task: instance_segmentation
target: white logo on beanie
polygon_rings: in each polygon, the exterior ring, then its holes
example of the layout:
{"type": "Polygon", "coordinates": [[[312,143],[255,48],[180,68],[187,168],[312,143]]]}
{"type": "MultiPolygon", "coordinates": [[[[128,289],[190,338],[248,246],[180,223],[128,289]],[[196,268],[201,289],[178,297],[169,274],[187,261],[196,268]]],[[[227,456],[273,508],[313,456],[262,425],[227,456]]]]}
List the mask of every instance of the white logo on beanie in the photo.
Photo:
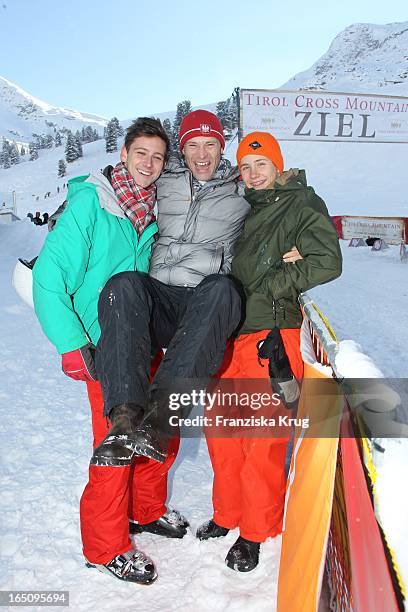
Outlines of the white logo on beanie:
{"type": "Polygon", "coordinates": [[[250,147],[255,150],[262,147],[262,146],[259,142],[255,140],[249,144],[249,148],[250,147]]]}
{"type": "Polygon", "coordinates": [[[203,134],[207,134],[210,133],[211,129],[211,126],[208,124],[200,124],[200,130],[203,134]]]}

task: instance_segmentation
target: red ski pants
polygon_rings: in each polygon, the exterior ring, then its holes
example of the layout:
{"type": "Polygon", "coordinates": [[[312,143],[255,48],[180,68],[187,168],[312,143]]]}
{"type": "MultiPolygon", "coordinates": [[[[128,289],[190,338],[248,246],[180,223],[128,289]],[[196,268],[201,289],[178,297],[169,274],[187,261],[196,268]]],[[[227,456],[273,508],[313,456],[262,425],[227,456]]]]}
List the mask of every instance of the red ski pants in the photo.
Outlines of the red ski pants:
{"type": "MultiPolygon", "coordinates": [[[[179,438],[174,438],[171,442],[168,456],[165,462],[161,463],[145,458],[137,458],[131,466],[119,467],[89,465],[89,480],[82,495],[80,505],[80,520],[84,555],[90,563],[103,564],[109,562],[112,558],[131,549],[132,545],[129,535],[129,519],[145,524],[156,520],[166,512],[167,484],[168,472],[176,457],[179,445],[179,438]]],[[[87,382],[88,397],[91,405],[94,449],[109,432],[110,423],[103,415],[103,397],[99,382],[87,382]]]]}
{"type": "MultiPolygon", "coordinates": [[[[220,438],[207,436],[207,444],[214,472],[213,495],[214,521],[219,525],[229,529],[239,528],[242,537],[255,542],[263,542],[269,537],[273,537],[281,532],[286,484],[285,471],[285,460],[287,440],[272,438],[220,438]]],[[[268,367],[263,367],[258,363],[256,343],[267,336],[269,330],[239,336],[227,349],[222,367],[218,374],[219,378],[269,378],[268,367]]],[[[300,352],[300,329],[282,329],[281,335],[294,375],[301,380],[303,373],[303,363],[300,352]]]]}

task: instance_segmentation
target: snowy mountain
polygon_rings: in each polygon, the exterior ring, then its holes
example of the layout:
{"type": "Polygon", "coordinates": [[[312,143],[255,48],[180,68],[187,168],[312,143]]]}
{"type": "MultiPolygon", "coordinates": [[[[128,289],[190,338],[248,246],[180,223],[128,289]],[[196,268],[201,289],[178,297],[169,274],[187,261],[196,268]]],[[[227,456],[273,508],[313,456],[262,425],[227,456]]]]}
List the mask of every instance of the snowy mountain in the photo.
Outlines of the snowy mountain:
{"type": "MultiPolygon", "coordinates": [[[[372,144],[364,150],[364,163],[361,163],[361,150],[353,143],[339,143],[297,142],[281,142],[286,167],[306,167],[309,181],[326,201],[331,214],[362,214],[408,216],[408,203],[405,195],[406,149],[399,144],[372,144]],[[339,168],[348,181],[347,197],[339,186],[339,172],[333,172],[333,168],[339,168]],[[384,177],[393,176],[392,189],[384,193],[384,177]],[[381,160],[382,174],[376,171],[381,160]]],[[[384,25],[355,24],[347,28],[335,38],[327,53],[308,70],[295,76],[282,87],[289,88],[315,88],[353,92],[360,91],[408,95],[408,22],[384,25]]],[[[59,189],[70,177],[102,168],[108,163],[116,163],[119,154],[106,154],[104,141],[84,145],[84,157],[68,165],[67,176],[60,180],[57,176],[58,160],[65,155],[62,148],[40,150],[40,159],[28,162],[28,156],[21,158],[20,163],[8,169],[0,168],[0,201],[10,206],[15,191],[18,214],[23,217],[29,212],[37,210],[41,200],[41,212],[52,212],[60,203],[59,189]],[[51,197],[44,200],[45,192],[51,192],[51,197]]],[[[51,123],[76,129],[87,123],[101,128],[107,122],[99,117],[55,107],[35,98],[16,85],[0,77],[0,135],[18,140],[16,134],[25,135],[27,139],[35,132],[53,131],[51,123]]],[[[235,162],[236,138],[227,142],[225,155],[235,162]]],[[[175,114],[174,110],[157,115],[163,120],[168,117],[172,123],[175,114]]],[[[203,106],[214,113],[216,104],[203,106]]],[[[132,120],[121,121],[122,127],[127,127],[132,120]]]]}
{"type": "Polygon", "coordinates": [[[364,92],[408,96],[408,21],[383,25],[361,24],[353,24],[337,35],[326,53],[312,65],[309,69],[294,76],[281,87],[285,89],[314,89],[360,93],[364,92]]]}
{"type": "Polygon", "coordinates": [[[61,129],[65,128],[75,132],[78,129],[90,125],[102,132],[107,122],[104,118],[94,115],[60,107],[53,106],[33,96],[14,83],[0,76],[0,136],[19,142],[32,140],[32,134],[53,134],[54,128],[61,129]]]}
{"type": "MultiPolygon", "coordinates": [[[[353,24],[337,35],[326,53],[307,70],[294,76],[281,87],[287,89],[318,89],[349,92],[364,92],[408,96],[408,21],[384,25],[362,24],[353,24]]],[[[75,131],[87,125],[102,129],[106,124],[106,119],[95,115],[51,105],[33,96],[14,83],[0,76],[0,136],[19,142],[26,142],[32,140],[32,134],[54,133],[54,128],[65,128],[75,131]]],[[[168,118],[173,119],[175,111],[158,114],[161,119],[168,118]]],[[[130,119],[121,122],[125,128],[130,123],[130,119]]],[[[211,110],[215,110],[215,104],[204,106],[211,110]]]]}

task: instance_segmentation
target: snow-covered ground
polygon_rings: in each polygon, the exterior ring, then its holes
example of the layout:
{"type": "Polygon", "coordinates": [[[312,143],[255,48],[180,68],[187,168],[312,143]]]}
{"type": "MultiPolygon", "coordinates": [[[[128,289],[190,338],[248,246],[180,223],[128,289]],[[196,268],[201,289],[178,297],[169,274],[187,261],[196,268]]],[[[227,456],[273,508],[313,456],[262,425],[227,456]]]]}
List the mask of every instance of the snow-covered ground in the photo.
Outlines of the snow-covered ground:
{"type": "Polygon", "coordinates": [[[344,260],[344,272],[338,279],[326,286],[320,286],[308,292],[331,321],[335,331],[340,339],[353,339],[360,345],[363,352],[370,356],[379,367],[384,375],[389,378],[402,378],[408,376],[407,342],[408,338],[408,265],[400,261],[399,246],[392,246],[384,251],[373,252],[370,247],[349,248],[346,241],[342,241],[344,260]]]}
{"type": "MultiPolygon", "coordinates": [[[[160,580],[148,588],[123,584],[84,566],[79,531],[79,499],[85,484],[91,447],[89,409],[84,386],[63,376],[56,352],[43,335],[32,311],[21,302],[11,286],[11,272],[17,257],[29,258],[37,254],[46,233],[46,228],[34,226],[26,219],[11,225],[0,224],[1,345],[0,442],[1,489],[0,504],[0,589],[64,589],[70,591],[71,609],[109,611],[146,610],[249,611],[274,610],[280,539],[268,542],[263,546],[260,567],[248,575],[238,575],[224,566],[224,558],[237,533],[217,542],[199,543],[191,532],[183,541],[173,541],[146,534],[137,537],[138,545],[156,561],[160,580]]],[[[406,299],[408,266],[400,262],[398,247],[374,253],[368,248],[349,248],[343,242],[344,270],[341,278],[310,293],[329,318],[340,339],[354,339],[388,377],[405,377],[408,369],[405,354],[408,338],[406,299]]],[[[357,145],[284,143],[284,153],[290,165],[306,166],[311,182],[326,200],[332,214],[408,214],[408,203],[403,189],[405,166],[401,145],[357,145]]],[[[26,161],[9,170],[0,170],[1,193],[16,189],[18,211],[23,218],[28,211],[52,212],[63,200],[63,179],[56,178],[57,160],[63,155],[61,150],[40,151],[40,159],[35,162],[26,161]],[[50,199],[42,197],[47,190],[52,192],[50,199]]],[[[170,504],[184,512],[191,522],[192,531],[211,515],[211,470],[204,441],[185,440],[171,477],[170,504]]],[[[391,545],[398,548],[397,558],[408,584],[408,559],[401,542],[407,541],[408,499],[399,479],[408,462],[406,446],[397,443],[390,445],[378,474],[377,491],[381,493],[380,514],[390,528],[388,534],[391,545]]],[[[117,161],[117,154],[103,153],[103,141],[84,146],[84,158],[69,167],[69,176],[75,176],[117,161]]],[[[230,145],[229,156],[233,155],[234,145],[230,145]]]]}
{"type": "MultiPolygon", "coordinates": [[[[17,255],[30,257],[36,254],[47,230],[25,220],[9,226],[0,225],[0,264],[2,341],[0,349],[0,366],[2,381],[0,399],[0,462],[1,468],[0,525],[0,590],[21,589],[52,589],[69,590],[72,610],[108,612],[182,610],[274,610],[280,538],[267,542],[263,548],[262,563],[249,580],[225,567],[224,558],[238,534],[233,532],[221,541],[201,543],[190,533],[181,541],[167,540],[147,533],[137,537],[137,544],[156,561],[160,578],[152,587],[123,584],[84,566],[79,529],[79,500],[85,485],[91,449],[91,431],[89,409],[84,384],[72,381],[61,373],[59,358],[41,331],[33,311],[22,303],[11,286],[11,275],[17,255]]],[[[194,533],[199,524],[211,516],[211,470],[204,440],[189,439],[184,441],[171,477],[170,491],[171,505],[183,511],[188,516],[194,533]]]]}

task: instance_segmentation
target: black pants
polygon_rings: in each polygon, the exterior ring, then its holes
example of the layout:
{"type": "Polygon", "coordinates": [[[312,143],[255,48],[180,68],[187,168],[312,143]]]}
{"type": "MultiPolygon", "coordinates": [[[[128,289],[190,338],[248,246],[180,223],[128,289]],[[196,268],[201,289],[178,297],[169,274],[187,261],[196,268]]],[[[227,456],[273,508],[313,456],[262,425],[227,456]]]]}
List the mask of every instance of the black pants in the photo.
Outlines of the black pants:
{"type": "MultiPolygon", "coordinates": [[[[231,336],[241,320],[242,301],[239,290],[234,281],[228,277],[215,274],[207,277],[195,288],[168,286],[144,273],[134,272],[125,272],[113,276],[106,285],[99,299],[98,311],[101,334],[96,351],[96,365],[105,400],[105,414],[109,415],[110,409],[122,403],[132,403],[139,407],[142,413],[152,404],[152,398],[162,397],[161,420],[167,421],[165,396],[174,389],[189,392],[188,385],[195,379],[204,388],[210,377],[216,373],[222,362],[227,340],[231,336]],[[149,383],[151,356],[159,347],[168,348],[151,386],[149,383]]],[[[189,412],[188,406],[182,416],[189,412]]]]}

